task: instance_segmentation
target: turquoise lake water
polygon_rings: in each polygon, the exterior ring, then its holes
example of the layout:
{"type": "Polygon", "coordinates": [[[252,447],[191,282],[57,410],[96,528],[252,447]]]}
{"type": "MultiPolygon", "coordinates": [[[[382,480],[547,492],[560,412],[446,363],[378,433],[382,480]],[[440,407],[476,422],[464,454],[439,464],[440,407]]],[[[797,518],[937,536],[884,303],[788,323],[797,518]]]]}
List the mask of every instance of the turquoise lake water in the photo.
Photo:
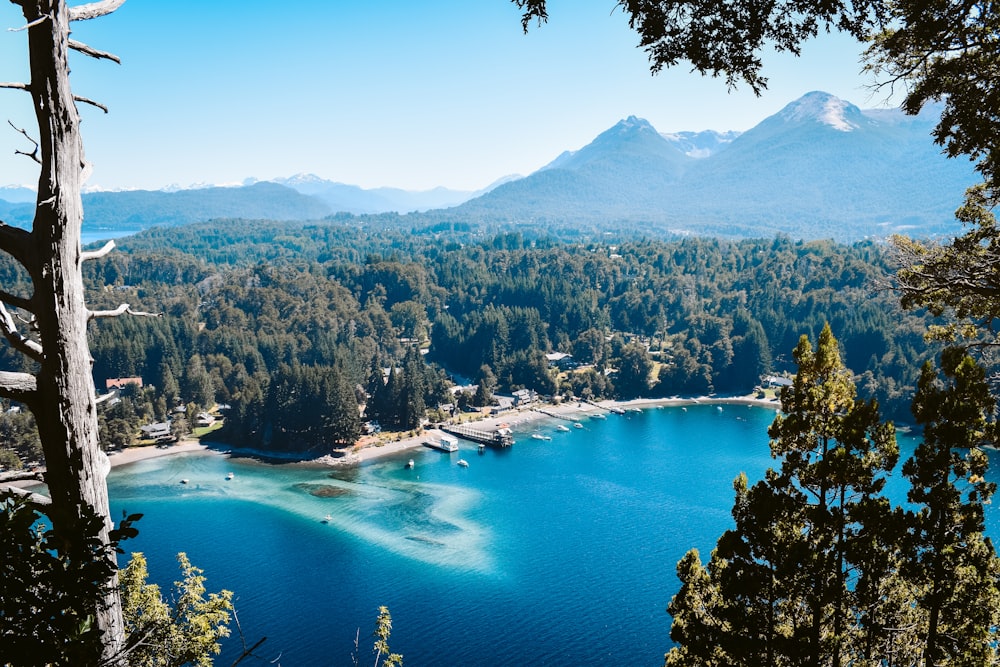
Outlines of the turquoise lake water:
{"type": "MultiPolygon", "coordinates": [[[[583,418],[584,428],[561,433],[552,419],[522,426],[511,449],[477,452],[475,444],[462,441],[454,455],[421,448],[356,469],[336,472],[293,465],[274,466],[219,456],[177,455],[115,469],[109,480],[113,511],[142,512],[139,537],[125,545],[127,551],[145,551],[153,578],[163,585],[176,579],[175,553],[183,551],[206,572],[209,590],[231,589],[248,644],[267,637],[258,654],[284,665],[350,665],[355,635],[360,627],[362,658],[368,658],[378,605],[388,605],[393,619],[391,649],[404,655],[404,665],[660,665],[670,645],[667,605],[678,587],[674,565],[689,548],[697,546],[706,560],[718,536],[731,525],[732,480],[742,471],[756,481],[771,464],[766,431],[776,412],[761,407],[701,405],[653,409],[605,419],[583,418]],[[552,440],[530,438],[536,430],[552,440]]],[[[230,638],[217,665],[230,664],[238,654],[239,638],[230,638]]],[[[905,484],[896,479],[894,495],[905,496],[905,484]]],[[[906,456],[913,442],[900,438],[906,456]]]]}

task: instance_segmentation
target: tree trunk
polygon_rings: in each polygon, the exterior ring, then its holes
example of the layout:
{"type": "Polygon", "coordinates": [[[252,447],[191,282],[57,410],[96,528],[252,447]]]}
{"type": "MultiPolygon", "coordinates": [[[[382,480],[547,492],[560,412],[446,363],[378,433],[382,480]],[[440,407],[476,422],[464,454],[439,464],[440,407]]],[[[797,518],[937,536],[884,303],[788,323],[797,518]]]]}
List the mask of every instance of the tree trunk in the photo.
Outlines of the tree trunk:
{"type": "MultiPolygon", "coordinates": [[[[88,507],[106,520],[100,538],[106,544],[111,526],[106,480],[110,466],[98,443],[98,425],[87,333],[88,312],[84,298],[80,236],[83,216],[81,194],[84,160],[78,113],[70,87],[68,59],[69,11],[63,0],[39,0],[23,3],[25,17],[29,23],[48,17],[29,28],[30,88],[39,128],[40,174],[38,186],[38,203],[32,229],[31,272],[35,291],[32,300],[44,356],[37,377],[37,394],[30,406],[37,422],[47,468],[46,479],[52,499],[50,517],[64,553],[74,553],[85,537],[84,510],[88,507]]],[[[110,580],[96,610],[96,623],[102,634],[102,662],[117,664],[124,634],[120,599],[116,576],[110,580]]]]}

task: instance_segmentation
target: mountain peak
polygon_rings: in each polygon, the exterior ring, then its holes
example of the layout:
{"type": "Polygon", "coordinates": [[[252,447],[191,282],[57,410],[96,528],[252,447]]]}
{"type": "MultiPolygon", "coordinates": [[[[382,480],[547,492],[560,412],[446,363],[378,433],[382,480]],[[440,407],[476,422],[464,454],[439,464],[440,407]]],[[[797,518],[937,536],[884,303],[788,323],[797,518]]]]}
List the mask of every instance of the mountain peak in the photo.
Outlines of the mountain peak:
{"type": "Polygon", "coordinates": [[[859,108],[852,104],[828,93],[820,91],[813,91],[789,104],[776,115],[787,122],[813,122],[825,125],[835,130],[843,132],[850,132],[859,128],[862,121],[862,114],[859,108]]]}

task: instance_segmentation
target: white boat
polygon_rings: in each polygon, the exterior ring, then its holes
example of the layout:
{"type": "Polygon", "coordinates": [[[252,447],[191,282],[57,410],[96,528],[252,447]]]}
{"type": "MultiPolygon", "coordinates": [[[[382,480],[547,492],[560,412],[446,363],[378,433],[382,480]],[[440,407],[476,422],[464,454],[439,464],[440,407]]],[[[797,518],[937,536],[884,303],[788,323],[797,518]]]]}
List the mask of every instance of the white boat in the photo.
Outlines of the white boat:
{"type": "Polygon", "coordinates": [[[235,476],[233,472],[229,472],[226,477],[226,480],[230,480],[234,479],[235,476]]]}
{"type": "Polygon", "coordinates": [[[405,468],[410,469],[414,468],[415,464],[414,460],[412,458],[407,461],[405,468]]]}
{"type": "Polygon", "coordinates": [[[562,432],[569,432],[570,430],[569,428],[564,425],[560,424],[556,426],[556,430],[562,432]]]}
{"type": "Polygon", "coordinates": [[[582,429],[583,427],[582,423],[576,422],[575,421],[574,426],[575,428],[582,429]]]}
{"type": "Polygon", "coordinates": [[[180,482],[182,484],[187,484],[189,483],[189,479],[185,478],[183,479],[181,479],[180,482]]]}
{"type": "Polygon", "coordinates": [[[333,518],[331,514],[327,514],[321,521],[322,523],[327,524],[331,522],[333,518]]]}
{"type": "Polygon", "coordinates": [[[602,420],[606,419],[606,415],[605,415],[601,413],[596,413],[592,415],[592,418],[598,419],[602,419],[602,420]]]}
{"type": "Polygon", "coordinates": [[[531,438],[539,440],[547,441],[551,440],[551,437],[536,432],[531,434],[531,438]]]}
{"type": "Polygon", "coordinates": [[[630,412],[637,413],[642,413],[642,410],[638,408],[633,408],[635,407],[631,408],[628,408],[629,413],[630,412]]]}
{"type": "Polygon", "coordinates": [[[457,465],[463,467],[467,467],[469,466],[468,462],[464,459],[460,459],[457,461],[457,465]]]}

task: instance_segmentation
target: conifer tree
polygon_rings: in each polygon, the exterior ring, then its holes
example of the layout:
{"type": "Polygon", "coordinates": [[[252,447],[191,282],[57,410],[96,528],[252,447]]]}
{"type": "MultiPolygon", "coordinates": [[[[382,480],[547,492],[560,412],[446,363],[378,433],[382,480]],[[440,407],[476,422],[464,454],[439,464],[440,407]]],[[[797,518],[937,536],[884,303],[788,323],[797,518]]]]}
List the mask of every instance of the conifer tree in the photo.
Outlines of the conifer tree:
{"type": "Polygon", "coordinates": [[[875,592],[883,590],[896,571],[885,565],[895,545],[871,538],[869,520],[878,523],[890,518],[879,501],[887,472],[893,468],[899,455],[892,426],[881,423],[875,403],[856,400],[851,374],[842,363],[836,341],[827,324],[820,334],[815,351],[805,335],[793,352],[799,368],[793,384],[782,391],[782,411],[769,430],[772,456],[781,461],[780,470],[768,470],[764,479],[748,489],[745,475],[735,480],[734,528],[722,536],[705,571],[690,553],[678,569],[685,585],[668,608],[676,620],[670,636],[683,645],[667,654],[667,665],[710,664],[748,665],[845,665],[853,658],[857,638],[865,629],[853,595],[860,581],[875,592]],[[705,657],[719,653],[718,662],[705,661],[705,657]]]}
{"type": "Polygon", "coordinates": [[[913,555],[905,571],[919,590],[918,603],[925,614],[920,632],[924,664],[994,664],[998,657],[994,630],[1000,618],[1000,565],[990,538],[984,537],[983,503],[988,503],[997,485],[983,479],[989,462],[981,447],[996,443],[996,424],[989,417],[994,407],[983,369],[961,350],[952,347],[942,354],[941,367],[946,380],[942,383],[929,361],[924,367],[913,403],[914,417],[924,428],[924,439],[902,470],[911,483],[908,500],[920,507],[913,514],[908,546],[913,555]]]}

